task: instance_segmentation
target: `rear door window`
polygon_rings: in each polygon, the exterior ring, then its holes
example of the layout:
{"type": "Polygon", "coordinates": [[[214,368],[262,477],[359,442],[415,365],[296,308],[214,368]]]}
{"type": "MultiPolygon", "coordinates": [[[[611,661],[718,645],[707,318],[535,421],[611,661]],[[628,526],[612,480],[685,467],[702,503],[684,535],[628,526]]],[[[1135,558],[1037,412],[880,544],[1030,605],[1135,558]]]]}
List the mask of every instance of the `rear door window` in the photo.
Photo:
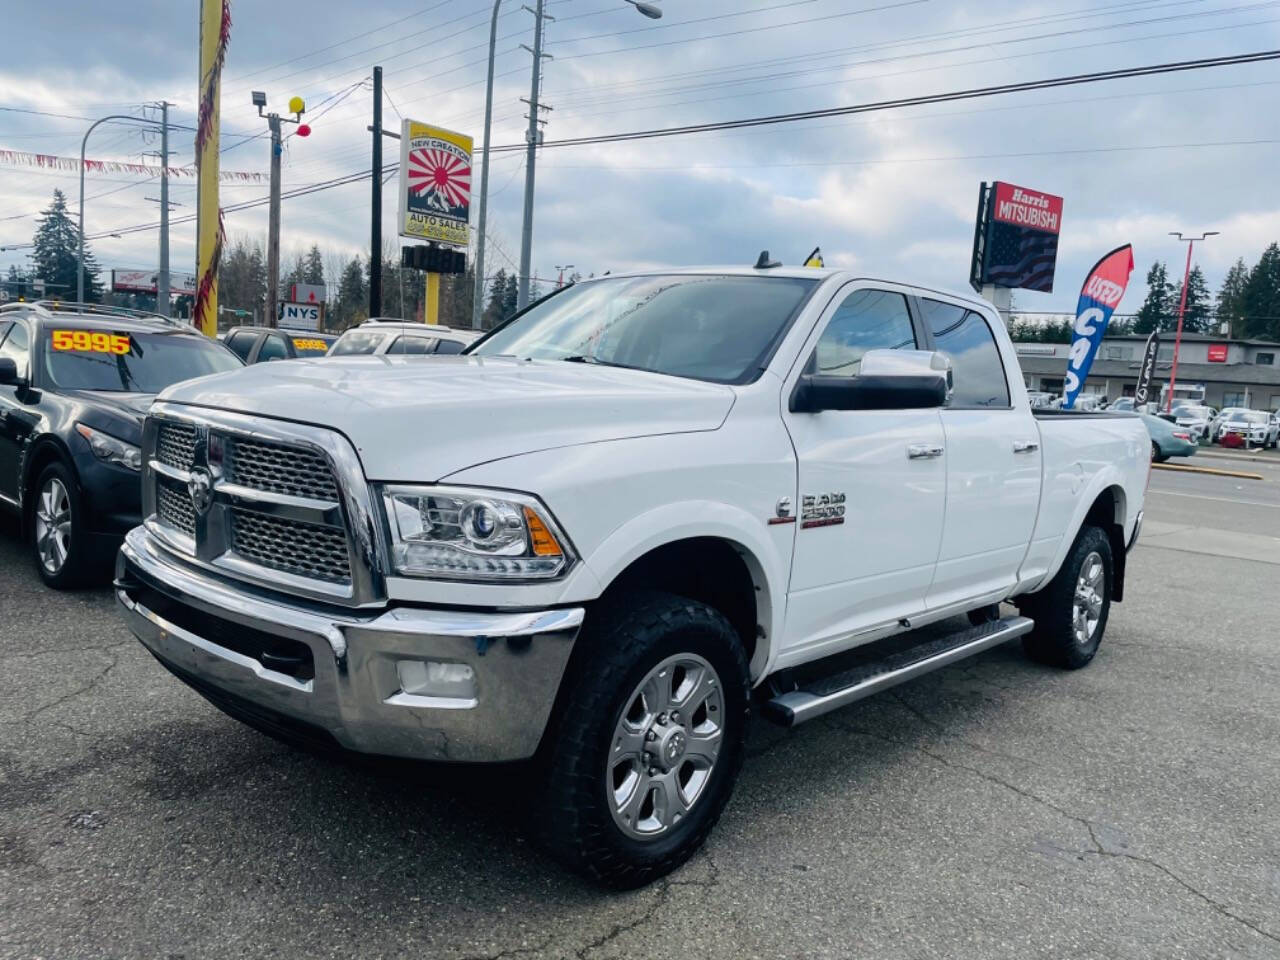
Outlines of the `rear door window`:
{"type": "Polygon", "coordinates": [[[431,338],[407,335],[400,338],[400,353],[408,355],[422,355],[432,353],[436,342],[435,338],[431,338]]]}
{"type": "Polygon", "coordinates": [[[29,376],[29,334],[24,324],[14,321],[7,336],[0,345],[0,357],[14,359],[18,378],[25,379],[29,376]]]}
{"type": "Polygon", "coordinates": [[[258,335],[257,331],[237,331],[227,338],[224,344],[243,360],[247,362],[252,347],[258,335]]]}
{"type": "Polygon", "coordinates": [[[278,334],[270,334],[264,340],[258,352],[257,361],[262,362],[288,358],[288,349],[282,336],[278,334]]]}
{"type": "Polygon", "coordinates": [[[979,407],[1005,408],[1010,406],[1010,396],[1003,366],[994,337],[986,321],[981,315],[962,306],[921,298],[920,303],[926,325],[934,340],[935,348],[952,359],[954,387],[950,406],[954,408],[979,407]]]}
{"type": "Polygon", "coordinates": [[[438,354],[460,354],[466,346],[462,343],[454,340],[440,339],[437,344],[435,352],[438,354]]]}

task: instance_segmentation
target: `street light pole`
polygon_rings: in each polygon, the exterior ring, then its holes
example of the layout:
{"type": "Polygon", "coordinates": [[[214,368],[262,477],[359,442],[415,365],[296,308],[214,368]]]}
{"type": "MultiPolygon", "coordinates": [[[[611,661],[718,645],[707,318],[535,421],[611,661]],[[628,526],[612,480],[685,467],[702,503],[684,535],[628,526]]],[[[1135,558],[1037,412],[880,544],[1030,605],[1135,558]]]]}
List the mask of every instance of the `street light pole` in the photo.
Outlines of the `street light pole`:
{"type": "Polygon", "coordinates": [[[530,96],[528,101],[529,111],[529,124],[526,136],[527,145],[520,264],[518,283],[517,309],[524,309],[529,301],[533,212],[537,150],[540,138],[539,93],[543,59],[542,46],[545,19],[553,19],[544,13],[544,0],[536,0],[534,42],[531,51],[533,61],[530,96]]]}
{"type": "Polygon", "coordinates": [[[161,138],[160,231],[159,271],[157,277],[157,294],[156,298],[157,312],[166,317],[170,317],[170,288],[169,235],[168,165],[169,159],[167,115],[169,103],[162,100],[161,105],[162,127],[161,138]]]}
{"type": "Polygon", "coordinates": [[[1170,234],[1187,243],[1187,255],[1179,307],[1173,357],[1166,406],[1166,413],[1170,412],[1175,389],[1180,346],[1183,330],[1185,310],[1188,292],[1193,250],[1195,242],[1204,240],[1208,237],[1218,235],[1219,231],[1208,231],[1197,237],[1186,237],[1180,232],[1170,232],[1170,234]]]}
{"type": "MultiPolygon", "coordinates": [[[[495,0],[491,21],[486,88],[485,115],[483,135],[484,145],[482,150],[480,192],[478,207],[477,251],[475,261],[475,279],[472,318],[473,329],[481,328],[485,283],[484,270],[490,137],[491,131],[494,67],[497,21],[502,0],[495,0]]],[[[660,19],[663,11],[655,4],[638,0],[623,0],[648,19],[660,19]]],[[[538,63],[535,57],[535,70],[538,63]]]]}
{"type": "Polygon", "coordinates": [[[481,329],[481,320],[484,308],[484,293],[485,289],[484,268],[488,182],[492,111],[494,66],[497,22],[501,0],[495,0],[492,15],[489,43],[482,158],[478,215],[477,249],[474,268],[475,276],[472,317],[472,328],[481,329]]]}
{"type": "Polygon", "coordinates": [[[77,262],[77,302],[84,302],[84,198],[85,158],[87,140],[94,129],[101,124],[113,120],[122,120],[140,123],[155,123],[147,119],[128,115],[108,115],[92,123],[82,139],[79,170],[79,214],[78,218],[79,234],[77,262]]]}

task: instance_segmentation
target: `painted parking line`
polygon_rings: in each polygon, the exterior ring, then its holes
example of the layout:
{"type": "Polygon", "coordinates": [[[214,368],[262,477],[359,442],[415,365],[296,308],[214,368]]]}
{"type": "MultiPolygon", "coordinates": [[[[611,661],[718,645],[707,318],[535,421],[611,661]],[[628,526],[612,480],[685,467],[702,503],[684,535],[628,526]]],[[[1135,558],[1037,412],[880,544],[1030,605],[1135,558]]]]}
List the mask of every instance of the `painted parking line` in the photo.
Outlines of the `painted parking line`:
{"type": "Polygon", "coordinates": [[[1148,491],[1148,496],[1159,495],[1204,500],[1225,503],[1245,505],[1276,509],[1280,509],[1280,504],[1263,502],[1254,500],[1241,500],[1236,498],[1212,496],[1197,494],[1152,489],[1148,491]]]}

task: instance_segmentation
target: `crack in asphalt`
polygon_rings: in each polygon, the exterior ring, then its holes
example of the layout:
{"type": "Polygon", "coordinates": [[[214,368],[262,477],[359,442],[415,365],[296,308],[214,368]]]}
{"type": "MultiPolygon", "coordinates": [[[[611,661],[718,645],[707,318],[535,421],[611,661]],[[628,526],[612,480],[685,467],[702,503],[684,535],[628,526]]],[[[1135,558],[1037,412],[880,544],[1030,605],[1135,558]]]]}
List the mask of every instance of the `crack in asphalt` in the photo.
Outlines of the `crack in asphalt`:
{"type": "Polygon", "coordinates": [[[31,711],[15,720],[5,722],[7,726],[22,723],[29,723],[42,714],[68,702],[83,694],[88,693],[104,680],[107,676],[119,663],[119,657],[113,651],[127,645],[131,645],[133,641],[123,641],[119,643],[93,649],[108,654],[110,661],[84,685],[58,698],[31,711]]]}
{"type": "Polygon", "coordinates": [[[925,725],[937,731],[946,738],[961,743],[986,754],[1027,764],[1031,766],[1038,766],[1037,761],[1024,757],[999,751],[963,737],[957,734],[942,722],[928,716],[905,699],[898,690],[892,689],[886,692],[890,698],[925,725]]]}
{"type": "Polygon", "coordinates": [[[1040,796],[988,772],[942,756],[926,748],[864,729],[849,726],[829,717],[828,722],[846,732],[859,735],[916,751],[945,766],[965,771],[1057,813],[1061,816],[1083,827],[1087,833],[1093,849],[1078,852],[1083,856],[1095,856],[1129,860],[1152,867],[1167,876],[1183,889],[1205,903],[1220,915],[1236,922],[1257,934],[1276,943],[1280,943],[1280,936],[1272,933],[1204,893],[1168,867],[1151,858],[1119,850],[1108,849],[1099,837],[1094,822],[1075,814],[1040,796]]]}

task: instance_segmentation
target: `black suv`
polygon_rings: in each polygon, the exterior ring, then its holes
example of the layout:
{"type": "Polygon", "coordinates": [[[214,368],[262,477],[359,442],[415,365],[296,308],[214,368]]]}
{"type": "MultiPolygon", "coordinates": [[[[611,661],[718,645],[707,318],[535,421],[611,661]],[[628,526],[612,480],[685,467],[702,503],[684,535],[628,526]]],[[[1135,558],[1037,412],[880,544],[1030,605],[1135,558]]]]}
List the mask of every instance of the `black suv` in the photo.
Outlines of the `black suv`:
{"type": "Polygon", "coordinates": [[[238,326],[229,329],[223,338],[223,343],[247,364],[304,357],[318,357],[326,355],[330,346],[338,339],[337,335],[290,329],[271,329],[253,326],[238,326]]]}
{"type": "Polygon", "coordinates": [[[126,531],[141,522],[140,443],[142,422],[155,394],[175,382],[241,367],[241,361],[227,349],[179,321],[96,305],[19,303],[0,308],[0,508],[16,512],[31,543],[38,573],[49,586],[66,589],[105,569],[126,531]]]}

